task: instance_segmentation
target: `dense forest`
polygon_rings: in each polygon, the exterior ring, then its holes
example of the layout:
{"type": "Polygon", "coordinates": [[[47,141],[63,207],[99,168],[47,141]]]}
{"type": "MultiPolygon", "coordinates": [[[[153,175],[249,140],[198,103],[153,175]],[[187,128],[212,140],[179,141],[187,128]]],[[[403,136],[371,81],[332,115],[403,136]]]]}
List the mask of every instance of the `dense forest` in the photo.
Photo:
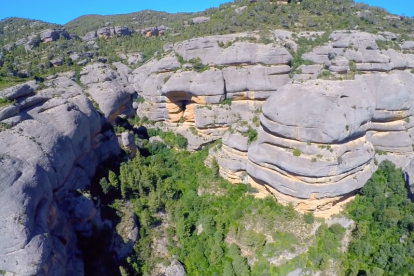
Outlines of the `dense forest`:
{"type": "Polygon", "coordinates": [[[131,275],[150,275],[159,264],[175,258],[183,264],[188,275],[285,275],[298,267],[313,274],[319,271],[325,275],[412,275],[414,263],[414,205],[408,198],[401,170],[388,161],[382,163],[354,201],[350,202],[340,216],[352,219],[355,225],[346,229],[337,223],[327,225],[324,220],[315,218],[311,213],[298,214],[291,205],[284,206],[276,202],[273,197],[255,198],[257,190],[245,184],[233,185],[218,176],[217,163],[213,161],[210,168],[204,164],[208,154],[208,148],[192,153],[185,151],[186,139],[173,133],[150,129],[150,136],[159,135],[165,142],[154,142],[142,141],[141,155],[121,164],[119,172],[109,171],[109,176],[100,179],[101,193],[110,208],[117,209],[121,201],[131,202],[139,221],[140,238],[135,247],[135,252],[122,267],[122,271],[131,275]]]}

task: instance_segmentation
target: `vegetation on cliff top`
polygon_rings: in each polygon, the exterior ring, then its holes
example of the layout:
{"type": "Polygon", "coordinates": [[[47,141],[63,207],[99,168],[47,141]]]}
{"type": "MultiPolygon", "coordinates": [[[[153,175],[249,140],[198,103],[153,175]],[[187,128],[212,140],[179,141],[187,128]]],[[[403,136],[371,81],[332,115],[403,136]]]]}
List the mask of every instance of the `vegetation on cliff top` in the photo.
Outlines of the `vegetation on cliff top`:
{"type": "MultiPolygon", "coordinates": [[[[124,25],[135,31],[130,37],[115,37],[105,40],[97,40],[97,47],[75,38],[70,40],[60,40],[49,43],[41,43],[28,53],[24,49],[24,42],[14,49],[0,53],[0,65],[4,59],[0,72],[0,76],[6,76],[22,72],[21,76],[46,76],[54,73],[70,70],[79,70],[78,61],[72,61],[69,56],[74,53],[108,57],[108,62],[120,61],[119,53],[138,52],[143,55],[143,62],[152,57],[156,53],[161,54],[163,45],[201,36],[227,34],[250,31],[260,31],[262,35],[261,42],[271,42],[265,33],[270,30],[285,29],[293,32],[306,31],[328,31],[342,29],[366,31],[375,33],[385,31],[389,31],[402,35],[400,39],[407,39],[414,29],[414,19],[403,16],[391,21],[387,17],[388,13],[383,9],[366,5],[362,3],[355,3],[351,0],[303,0],[301,4],[279,5],[274,1],[264,0],[251,3],[247,0],[241,0],[223,4],[216,8],[212,8],[196,13],[185,13],[171,14],[153,11],[142,11],[129,14],[104,16],[92,15],[85,15],[71,21],[63,26],[32,20],[16,18],[10,18],[0,21],[0,46],[12,43],[48,28],[53,29],[64,27],[68,33],[83,36],[88,32],[96,30],[107,25],[111,26],[124,25]],[[141,28],[160,26],[165,25],[170,29],[163,35],[159,37],[143,37],[140,33],[141,28]],[[194,24],[191,19],[197,16],[210,16],[210,21],[200,24],[194,24]],[[56,67],[49,62],[55,59],[61,59],[64,64],[56,67]],[[247,6],[244,10],[236,13],[236,7],[247,6]]],[[[300,56],[306,49],[302,47],[294,56],[292,73],[300,64],[300,56]]]]}

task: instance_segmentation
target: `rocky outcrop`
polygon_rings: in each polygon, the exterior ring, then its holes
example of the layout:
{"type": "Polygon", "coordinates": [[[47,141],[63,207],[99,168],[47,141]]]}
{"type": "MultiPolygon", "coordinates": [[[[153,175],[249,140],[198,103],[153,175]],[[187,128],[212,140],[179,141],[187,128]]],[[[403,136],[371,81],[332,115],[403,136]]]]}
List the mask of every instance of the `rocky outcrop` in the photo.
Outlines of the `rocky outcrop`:
{"type": "MultiPolygon", "coordinates": [[[[131,35],[131,31],[125,26],[116,26],[114,27],[105,27],[98,29],[96,33],[97,37],[107,39],[113,36],[129,36],[131,35]]],[[[87,40],[91,40],[89,38],[93,36],[93,33],[89,32],[83,37],[86,38],[87,40]]]]}
{"type": "Polygon", "coordinates": [[[226,48],[221,48],[217,42],[229,40],[230,36],[217,36],[215,37],[207,37],[188,40],[174,45],[174,51],[186,60],[190,60],[196,58],[200,58],[203,64],[227,66],[232,65],[240,65],[263,64],[268,65],[289,64],[292,57],[286,48],[280,46],[266,45],[257,43],[245,42],[235,42],[226,48]]]}
{"type": "Polygon", "coordinates": [[[143,35],[147,37],[159,36],[164,34],[169,28],[165,26],[160,26],[156,27],[149,27],[139,30],[139,32],[143,35]]]}
{"type": "MultiPolygon", "coordinates": [[[[125,76],[123,77],[122,68],[121,71],[113,71],[107,64],[96,63],[84,67],[80,74],[80,79],[83,84],[87,86],[86,92],[90,95],[92,100],[97,103],[99,108],[110,122],[113,122],[118,115],[121,114],[131,115],[135,113],[132,107],[132,97],[135,93],[134,88],[126,82],[125,76]]],[[[123,68],[125,71],[125,64],[123,68]]]]}
{"type": "Polygon", "coordinates": [[[131,158],[133,158],[136,156],[137,152],[137,148],[135,144],[134,134],[130,132],[123,132],[120,136],[120,142],[119,144],[123,146],[130,155],[131,158]]]}
{"type": "Polygon", "coordinates": [[[14,111],[1,118],[2,128],[0,132],[0,182],[2,193],[0,197],[3,203],[0,214],[2,228],[0,240],[0,270],[22,275],[83,275],[83,263],[81,253],[77,247],[77,238],[75,232],[88,236],[92,234],[92,225],[101,226],[98,206],[87,194],[76,192],[86,190],[98,164],[111,156],[119,154],[120,150],[114,133],[104,125],[108,124],[105,118],[101,117],[84,94],[81,87],[67,77],[57,77],[47,82],[45,89],[33,93],[36,87],[31,83],[1,91],[2,96],[15,100],[13,104],[0,109],[11,107],[14,111]]]}
{"type": "Polygon", "coordinates": [[[58,29],[54,30],[50,29],[49,29],[42,31],[40,34],[40,38],[43,43],[55,41],[59,39],[59,38],[66,39],[71,39],[71,36],[63,29],[58,29]]]}
{"type": "Polygon", "coordinates": [[[121,53],[117,55],[122,59],[127,61],[126,62],[130,65],[135,65],[142,62],[143,60],[143,58],[141,54],[139,53],[131,53],[123,54],[125,53],[121,53]]]}
{"type": "Polygon", "coordinates": [[[206,17],[203,16],[199,17],[192,18],[192,22],[195,24],[199,24],[204,23],[210,21],[210,17],[206,17]]]}
{"type": "MultiPolygon", "coordinates": [[[[312,52],[303,54],[302,59],[323,65],[327,69],[334,74],[345,74],[349,72],[388,72],[392,70],[403,70],[409,68],[414,68],[414,56],[411,54],[405,54],[392,49],[380,50],[377,44],[377,40],[386,44],[396,40],[396,36],[391,33],[382,33],[374,35],[369,33],[353,31],[333,31],[329,37],[329,42],[320,47],[316,47],[312,52]]],[[[406,41],[400,47],[407,50],[410,48],[410,42],[406,41]]],[[[295,79],[308,79],[309,76],[302,76],[299,72],[299,76],[295,76],[295,79]]]]}
{"type": "Polygon", "coordinates": [[[97,32],[95,31],[91,31],[87,33],[81,38],[84,41],[90,41],[94,40],[97,36],[97,32]]]}
{"type": "Polygon", "coordinates": [[[287,85],[280,90],[277,95],[271,96],[263,106],[263,113],[260,118],[263,129],[258,135],[258,139],[248,150],[247,172],[253,182],[265,185],[269,185],[276,197],[283,202],[294,202],[300,210],[323,210],[330,207],[363,186],[376,168],[376,154],[375,149],[389,153],[395,158],[405,160],[413,155],[410,118],[412,114],[414,76],[410,73],[397,71],[390,74],[378,74],[358,77],[352,81],[312,81],[305,84],[287,85]]]}
{"type": "Polygon", "coordinates": [[[185,270],[183,266],[178,260],[174,259],[173,259],[168,266],[165,264],[161,263],[157,264],[156,268],[151,272],[151,275],[160,276],[185,276],[186,274],[185,270]]]}
{"type": "Polygon", "coordinates": [[[137,113],[139,117],[145,117],[152,121],[163,121],[169,124],[168,129],[175,131],[185,136],[189,142],[188,149],[192,150],[199,149],[202,145],[220,138],[229,126],[239,120],[252,120],[255,111],[259,109],[267,98],[281,87],[290,82],[289,73],[291,56],[286,49],[281,47],[248,42],[237,42],[224,49],[219,44],[234,41],[237,37],[228,35],[194,39],[175,44],[165,49],[169,52],[159,60],[153,60],[132,72],[128,79],[139,94],[144,98],[144,102],[137,105],[137,113]],[[225,99],[228,104],[222,104],[225,99]],[[181,124],[175,127],[171,124],[181,124]]]}

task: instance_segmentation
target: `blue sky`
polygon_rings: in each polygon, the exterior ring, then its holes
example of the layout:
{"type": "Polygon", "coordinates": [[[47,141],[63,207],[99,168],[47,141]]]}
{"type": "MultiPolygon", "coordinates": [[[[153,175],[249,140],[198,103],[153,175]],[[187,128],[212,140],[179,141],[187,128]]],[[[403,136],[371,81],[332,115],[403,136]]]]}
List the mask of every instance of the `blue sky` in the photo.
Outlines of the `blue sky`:
{"type": "MultiPolygon", "coordinates": [[[[43,20],[49,22],[63,24],[79,16],[86,14],[99,14],[103,15],[112,14],[128,13],[146,9],[171,12],[171,13],[180,12],[189,12],[200,11],[210,7],[216,7],[222,3],[228,2],[231,0],[206,0],[202,1],[198,0],[187,1],[159,0],[141,0],[129,1],[119,0],[115,1],[103,0],[62,0],[58,1],[54,0],[13,0],[15,1],[0,0],[0,16],[0,20],[6,17],[18,17],[43,20]]],[[[356,0],[356,2],[364,2],[370,5],[379,6],[384,8],[395,14],[404,14],[408,16],[414,16],[414,0],[356,0]]]]}

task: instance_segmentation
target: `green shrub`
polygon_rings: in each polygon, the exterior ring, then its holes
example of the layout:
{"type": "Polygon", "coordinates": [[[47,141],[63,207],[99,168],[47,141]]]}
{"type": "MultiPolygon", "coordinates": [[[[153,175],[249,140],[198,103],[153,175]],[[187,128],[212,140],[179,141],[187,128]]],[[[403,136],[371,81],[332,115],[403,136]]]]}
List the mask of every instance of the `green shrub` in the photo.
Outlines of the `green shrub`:
{"type": "Polygon", "coordinates": [[[255,141],[257,140],[258,134],[256,130],[256,129],[253,128],[249,126],[248,130],[246,134],[248,138],[248,144],[250,144],[255,141]]]}
{"type": "Polygon", "coordinates": [[[223,100],[223,102],[222,100],[220,104],[225,105],[230,105],[231,107],[232,99],[228,98],[226,99],[223,100]]]}
{"type": "Polygon", "coordinates": [[[8,105],[12,104],[12,101],[9,100],[5,98],[0,98],[0,108],[8,105]]]}
{"type": "Polygon", "coordinates": [[[298,149],[294,149],[293,152],[293,156],[296,156],[297,157],[301,155],[301,151],[298,149]]]}
{"type": "Polygon", "coordinates": [[[140,104],[145,102],[145,98],[141,96],[138,95],[135,99],[134,101],[140,104]]]}
{"type": "Polygon", "coordinates": [[[200,73],[201,72],[205,71],[209,69],[209,66],[202,63],[201,59],[199,58],[194,58],[190,60],[189,59],[189,64],[190,62],[193,66],[193,70],[200,73]]]}
{"type": "Polygon", "coordinates": [[[253,124],[257,127],[261,126],[260,125],[260,120],[258,116],[256,115],[255,115],[252,120],[253,124]]]}
{"type": "Polygon", "coordinates": [[[312,212],[308,212],[306,213],[305,213],[303,217],[305,222],[309,224],[312,224],[313,223],[315,219],[314,220],[314,216],[312,212]]]}
{"type": "Polygon", "coordinates": [[[194,126],[190,126],[189,129],[192,134],[196,136],[197,134],[198,136],[198,131],[197,130],[194,126]]]}

